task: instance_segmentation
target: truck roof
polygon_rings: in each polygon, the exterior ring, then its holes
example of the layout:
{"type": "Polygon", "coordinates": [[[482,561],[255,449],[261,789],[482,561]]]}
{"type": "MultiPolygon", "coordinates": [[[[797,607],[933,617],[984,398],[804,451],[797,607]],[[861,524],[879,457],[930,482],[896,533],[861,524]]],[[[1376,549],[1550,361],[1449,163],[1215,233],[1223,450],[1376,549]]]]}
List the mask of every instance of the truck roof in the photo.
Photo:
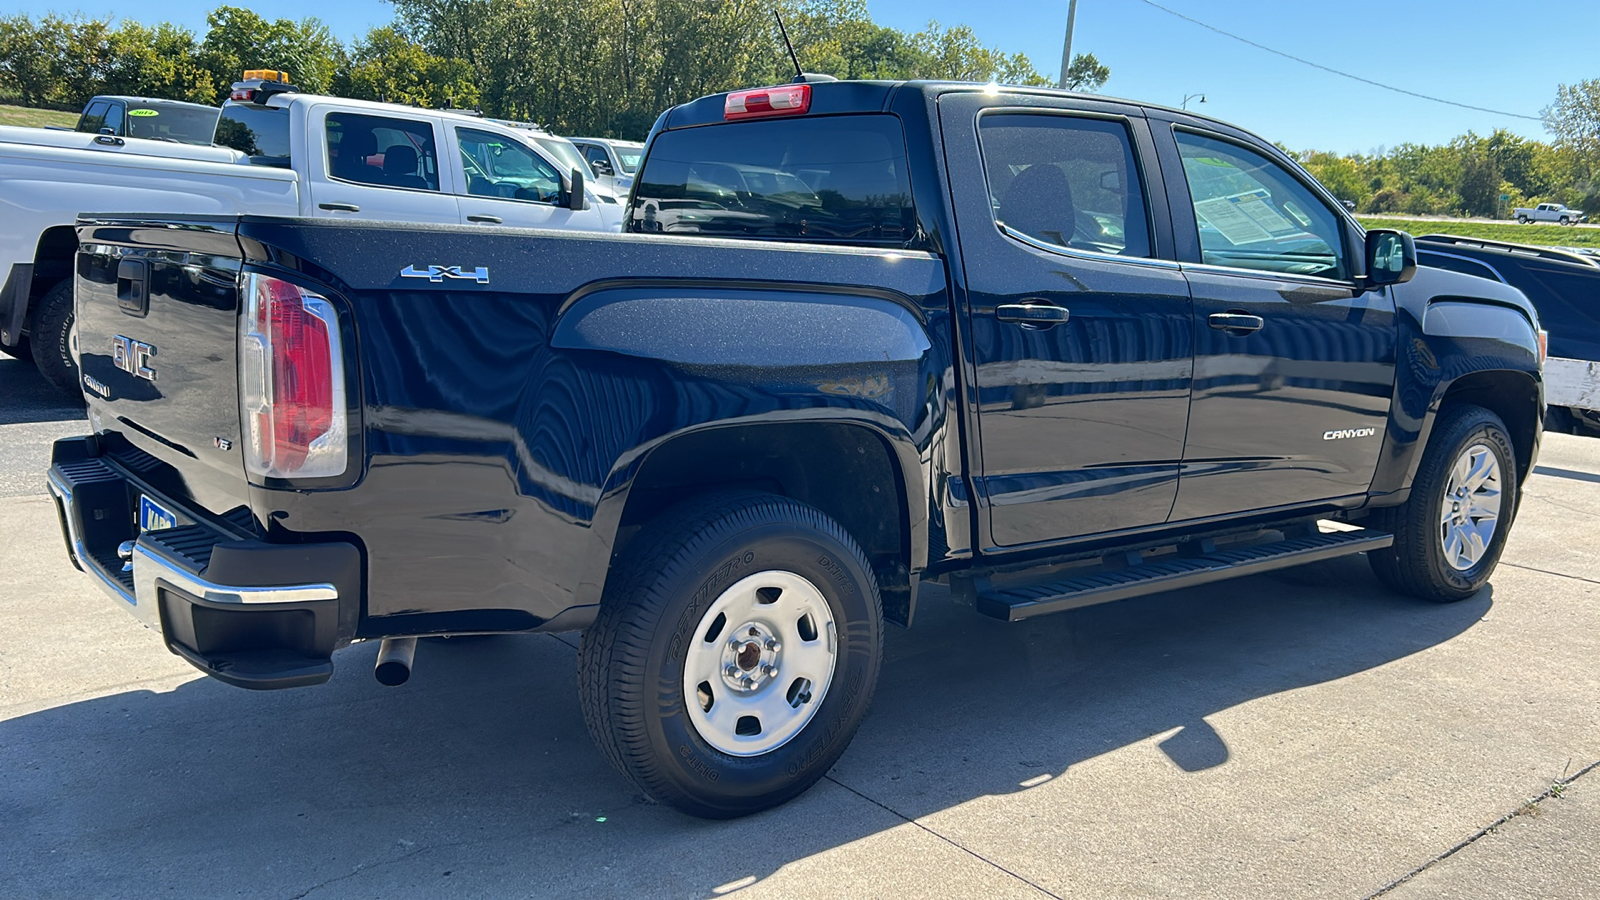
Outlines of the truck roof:
{"type": "MultiPolygon", "coordinates": [[[[930,96],[951,93],[1002,90],[1008,93],[1071,98],[1102,102],[1120,103],[1182,116],[1229,128],[1238,127],[1222,120],[1194,112],[1143,101],[1054,88],[943,80],[840,80],[834,81],[809,82],[812,90],[811,113],[824,114],[876,111],[885,109],[891,97],[899,90],[911,90],[930,96]]],[[[722,92],[687,102],[669,110],[662,123],[664,130],[725,122],[724,101],[729,92],[722,92]]]]}
{"type": "Polygon", "coordinates": [[[114,100],[132,103],[151,105],[165,105],[215,111],[218,107],[205,104],[162,98],[158,98],[127,95],[96,95],[89,100],[90,104],[97,100],[114,100]]]}

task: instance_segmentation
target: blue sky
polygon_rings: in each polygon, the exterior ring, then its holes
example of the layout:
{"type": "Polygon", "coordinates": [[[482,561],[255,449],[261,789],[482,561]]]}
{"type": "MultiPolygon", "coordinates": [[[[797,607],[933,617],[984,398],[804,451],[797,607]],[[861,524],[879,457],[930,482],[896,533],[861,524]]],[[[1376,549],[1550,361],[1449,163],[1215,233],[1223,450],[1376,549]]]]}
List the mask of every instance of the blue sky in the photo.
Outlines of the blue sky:
{"type": "MultiPolygon", "coordinates": [[[[1388,84],[1468,104],[1536,116],[1553,98],[1558,84],[1600,77],[1600,63],[1591,51],[1600,35],[1600,3],[1595,0],[1529,0],[1513,5],[1485,0],[1343,0],[1337,4],[1286,0],[1156,0],[1164,6],[1275,49],[1388,84]]],[[[1539,122],[1467,110],[1396,94],[1319,71],[1225,38],[1135,0],[1079,0],[1074,52],[1092,52],[1113,70],[1105,94],[1174,105],[1188,93],[1205,92],[1207,104],[1195,108],[1293,147],[1365,152],[1405,142],[1439,143],[1471,129],[1485,135],[1500,126],[1531,137],[1545,137],[1539,122]]],[[[1067,0],[867,0],[876,22],[917,31],[930,19],[972,26],[984,43],[1027,54],[1041,71],[1054,73],[1059,66],[1067,0]]],[[[203,32],[205,15],[217,0],[165,0],[161,2],[9,0],[7,10],[37,15],[51,11],[120,16],[148,22],[170,20],[203,32]]],[[[342,3],[276,0],[260,11],[270,17],[318,16],[345,40],[392,19],[393,7],[382,0],[346,0],[342,3]]]]}

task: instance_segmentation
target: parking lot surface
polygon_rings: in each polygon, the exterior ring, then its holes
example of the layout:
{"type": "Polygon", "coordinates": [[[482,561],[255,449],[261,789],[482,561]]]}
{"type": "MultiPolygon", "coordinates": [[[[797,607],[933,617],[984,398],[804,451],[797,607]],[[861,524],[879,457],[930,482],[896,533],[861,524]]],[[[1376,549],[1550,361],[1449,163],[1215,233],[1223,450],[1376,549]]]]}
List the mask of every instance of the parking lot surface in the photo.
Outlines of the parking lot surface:
{"type": "Polygon", "coordinates": [[[22,364],[0,359],[0,656],[0,893],[8,897],[993,897],[1594,897],[1600,878],[1593,836],[1600,832],[1600,773],[1584,774],[1600,757],[1600,440],[1549,434],[1502,565],[1490,588],[1462,603],[1432,606],[1385,592],[1359,557],[1010,625],[977,617],[928,588],[914,629],[891,631],[875,706],[850,751],[819,786],[787,806],[735,822],[701,822],[643,801],[589,744],[574,693],[575,636],[524,636],[425,643],[407,686],[384,689],[371,678],[374,644],[342,651],[326,686],[255,694],[202,678],[68,564],[42,477],[51,437],[78,432],[81,410],[54,401],[22,364]]]}

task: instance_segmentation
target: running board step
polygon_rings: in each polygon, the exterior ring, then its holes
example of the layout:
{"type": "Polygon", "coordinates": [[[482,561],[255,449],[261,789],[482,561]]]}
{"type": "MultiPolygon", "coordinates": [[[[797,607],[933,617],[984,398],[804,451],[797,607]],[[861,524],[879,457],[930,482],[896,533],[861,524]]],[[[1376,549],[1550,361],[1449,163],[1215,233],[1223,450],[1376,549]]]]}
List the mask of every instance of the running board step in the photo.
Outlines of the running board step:
{"type": "Polygon", "coordinates": [[[1363,530],[1309,535],[1243,549],[1228,549],[1195,556],[1167,557],[1110,571],[1100,571],[1047,584],[990,591],[975,597],[978,612],[1011,622],[1036,616],[1144,595],[1189,587],[1391,546],[1394,535],[1363,530]]]}

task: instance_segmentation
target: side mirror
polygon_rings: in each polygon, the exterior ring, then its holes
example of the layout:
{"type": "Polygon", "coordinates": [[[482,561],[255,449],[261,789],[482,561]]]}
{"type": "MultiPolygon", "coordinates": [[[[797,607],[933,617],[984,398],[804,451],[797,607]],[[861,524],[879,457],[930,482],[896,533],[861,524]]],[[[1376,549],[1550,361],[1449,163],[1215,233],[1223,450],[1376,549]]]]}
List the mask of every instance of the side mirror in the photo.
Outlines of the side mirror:
{"type": "Polygon", "coordinates": [[[1365,233],[1366,284],[1370,287],[1376,287],[1407,282],[1414,276],[1417,266],[1417,258],[1414,240],[1407,232],[1385,229],[1372,229],[1365,233]]]}
{"type": "Polygon", "coordinates": [[[1341,203],[1347,211],[1354,212],[1356,211],[1357,206],[1355,202],[1351,200],[1340,200],[1341,203]]]}
{"type": "Polygon", "coordinates": [[[570,175],[570,183],[564,207],[574,211],[580,211],[585,209],[585,181],[584,176],[580,168],[574,167],[570,175]]]}
{"type": "Polygon", "coordinates": [[[601,159],[591,161],[591,167],[594,173],[597,177],[614,175],[614,169],[608,161],[601,159]]]}
{"type": "Polygon", "coordinates": [[[115,130],[109,126],[103,126],[98,129],[98,134],[107,135],[115,135],[115,130]]]}

